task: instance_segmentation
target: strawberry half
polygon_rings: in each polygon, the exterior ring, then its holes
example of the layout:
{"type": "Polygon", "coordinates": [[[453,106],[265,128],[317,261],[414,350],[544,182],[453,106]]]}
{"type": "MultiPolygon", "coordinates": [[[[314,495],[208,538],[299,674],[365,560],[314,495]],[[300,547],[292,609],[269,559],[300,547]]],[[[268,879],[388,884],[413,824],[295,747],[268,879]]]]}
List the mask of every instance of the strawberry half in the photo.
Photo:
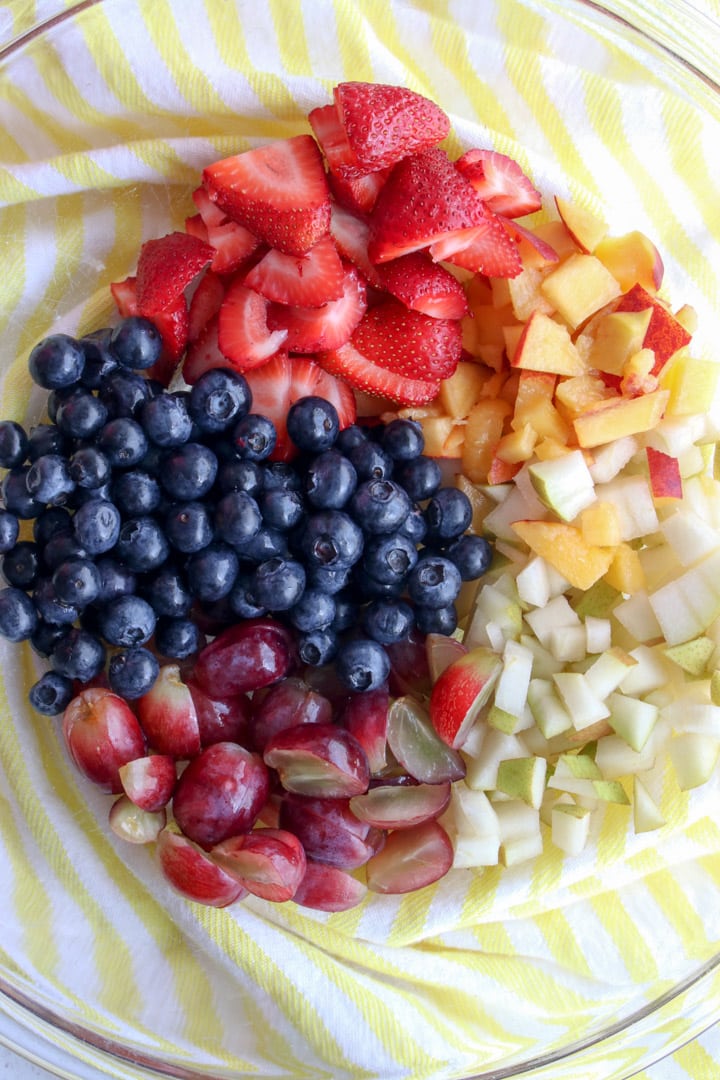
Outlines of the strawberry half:
{"type": "Polygon", "coordinates": [[[353,175],[361,172],[356,156],[349,143],[345,129],[342,124],[335,103],[314,108],[308,115],[308,120],[318,143],[326,159],[329,170],[334,174],[349,173],[353,175]]]}
{"type": "Polygon", "coordinates": [[[136,285],[138,310],[143,315],[151,317],[174,305],[185,289],[192,281],[212,260],[214,252],[210,245],[197,237],[184,232],[175,231],[161,238],[147,241],[141,246],[136,273],[136,285]]]}
{"type": "Polygon", "coordinates": [[[415,406],[427,404],[439,394],[440,382],[408,378],[391,371],[372,362],[349,342],[339,348],[320,353],[317,358],[319,364],[329,373],[343,380],[355,389],[371,395],[381,397],[400,405],[415,406]]]}
{"type": "Polygon", "coordinates": [[[437,261],[445,261],[474,273],[481,273],[491,277],[510,278],[517,276],[522,270],[522,260],[516,243],[511,237],[499,218],[484,204],[478,200],[478,205],[482,208],[483,222],[466,231],[445,237],[430,246],[430,256],[437,261]]]}
{"type": "MultiPolygon", "coordinates": [[[[441,108],[429,99],[405,87],[351,81],[340,83],[334,89],[333,94],[338,117],[361,172],[369,172],[389,167],[407,156],[434,146],[448,135],[450,128],[449,118],[441,108]]],[[[345,176],[343,164],[332,170],[345,176]]]]}
{"type": "Polygon", "coordinates": [[[332,238],[328,235],[321,238],[305,256],[293,256],[272,249],[260,259],[244,278],[246,286],[255,290],[267,299],[277,303],[308,307],[319,307],[342,296],[344,272],[341,260],[332,238]]]}
{"type": "Polygon", "coordinates": [[[517,245],[523,267],[542,268],[558,262],[560,257],[554,248],[531,230],[521,225],[516,221],[505,217],[501,215],[497,215],[502,225],[517,245]]]}
{"type": "Polygon", "coordinates": [[[374,264],[370,259],[368,252],[370,229],[367,219],[333,202],[331,215],[330,230],[336,246],[342,257],[350,261],[359,269],[370,285],[380,289],[384,288],[382,277],[374,264]]]}
{"type": "Polygon", "coordinates": [[[226,358],[220,350],[218,339],[218,325],[219,319],[216,314],[207,323],[197,338],[189,342],[182,368],[183,380],[192,386],[204,372],[214,368],[231,366],[226,358]]]}
{"type": "Polygon", "coordinates": [[[458,319],[469,313],[466,293],[457,278],[445,268],[434,262],[430,256],[423,252],[413,252],[381,265],[377,269],[383,288],[398,299],[407,307],[432,317],[444,319],[458,319]]]}
{"type": "Polygon", "coordinates": [[[344,272],[342,297],[318,307],[303,307],[280,304],[270,304],[267,317],[268,327],[272,330],[287,330],[285,348],[292,353],[313,353],[323,349],[336,348],[348,341],[367,308],[366,285],[355,268],[348,266],[344,272]]]}
{"type": "Polygon", "coordinates": [[[463,231],[483,224],[487,212],[469,182],[464,179],[442,149],[432,148],[405,158],[395,166],[382,189],[370,218],[369,256],[374,263],[382,263],[408,253],[426,248],[439,241],[453,238],[463,231]]]}
{"type": "Polygon", "coordinates": [[[542,197],[517,162],[508,156],[490,149],[470,149],[455,162],[457,169],[472,185],[483,201],[496,213],[513,218],[533,213],[542,207],[542,197]]]}
{"type": "Polygon", "coordinates": [[[232,219],[251,231],[260,240],[280,251],[293,255],[304,255],[328,231],[330,216],[330,197],[322,159],[317,143],[310,135],[301,135],[276,141],[217,162],[203,171],[203,184],[211,200],[232,219]]]}
{"type": "Polygon", "coordinates": [[[224,281],[209,268],[199,281],[190,301],[189,308],[188,342],[193,342],[200,336],[208,322],[217,314],[224,299],[226,287],[224,281]]]}
{"type": "Polygon", "coordinates": [[[353,211],[368,215],[374,207],[380,192],[390,172],[388,168],[349,179],[341,177],[331,172],[328,177],[328,182],[332,193],[337,203],[353,211]]]}
{"type": "Polygon", "coordinates": [[[263,365],[244,374],[252,391],[252,411],[273,420],[277,434],[277,444],[271,456],[272,460],[289,460],[298,454],[287,433],[286,418],[291,405],[301,397],[315,395],[330,401],[337,409],[341,430],[356,421],[355,399],[351,387],[325,370],[314,360],[304,357],[290,357],[284,352],[280,352],[263,365]]]}
{"type": "Polygon", "coordinates": [[[409,378],[433,381],[450,377],[456,368],[462,354],[462,333],[459,320],[435,318],[407,308],[398,300],[393,298],[379,302],[367,310],[351,338],[352,345],[370,361],[387,370],[409,378]]]}
{"type": "Polygon", "coordinates": [[[270,331],[267,324],[268,301],[258,293],[246,287],[242,279],[236,279],[228,289],[218,314],[218,341],[221,352],[232,365],[242,372],[263,364],[283,346],[288,331],[270,331]]]}

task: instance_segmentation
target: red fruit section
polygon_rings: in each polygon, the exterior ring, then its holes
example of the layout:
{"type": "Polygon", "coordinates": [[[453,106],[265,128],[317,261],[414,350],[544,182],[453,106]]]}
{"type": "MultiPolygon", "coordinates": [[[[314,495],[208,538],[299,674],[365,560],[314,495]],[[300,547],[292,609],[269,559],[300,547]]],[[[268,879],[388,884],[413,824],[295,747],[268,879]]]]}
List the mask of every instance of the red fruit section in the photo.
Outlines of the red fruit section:
{"type": "Polygon", "coordinates": [[[183,833],[192,840],[204,847],[209,847],[239,833],[248,832],[253,826],[269,795],[269,774],[261,758],[235,743],[217,743],[204,750],[187,765],[178,782],[173,799],[174,816],[183,833]]]}
{"type": "Polygon", "coordinates": [[[293,661],[293,640],[289,631],[281,624],[270,619],[259,619],[242,622],[224,631],[202,650],[194,666],[192,679],[209,696],[218,695],[223,698],[260,689],[278,681],[290,672],[293,661]]]}

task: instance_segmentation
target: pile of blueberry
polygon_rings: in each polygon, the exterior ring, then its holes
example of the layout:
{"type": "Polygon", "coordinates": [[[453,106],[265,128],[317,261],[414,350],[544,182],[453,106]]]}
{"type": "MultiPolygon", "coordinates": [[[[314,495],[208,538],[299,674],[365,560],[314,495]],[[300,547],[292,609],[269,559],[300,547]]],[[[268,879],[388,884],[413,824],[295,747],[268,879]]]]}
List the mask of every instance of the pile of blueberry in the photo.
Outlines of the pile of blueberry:
{"type": "Polygon", "coordinates": [[[300,454],[290,463],[270,461],[277,435],[270,419],[251,413],[252,395],[244,376],[228,368],[209,370],[189,390],[171,391],[142,373],[157,361],[163,344],[152,322],[131,316],[116,326],[79,339],[57,333],[39,343],[28,358],[31,376],[48,394],[48,421],[26,430],[14,421],[0,421],[0,467],[7,470],[1,484],[0,549],[5,587],[0,592],[0,634],[14,642],[28,640],[51,668],[30,690],[31,704],[51,716],[67,707],[77,683],[87,683],[105,671],[112,690],[134,700],[149,690],[158,674],[158,656],[177,661],[194,656],[205,642],[204,631],[269,614],[295,628],[299,660],[312,666],[334,661],[339,676],[354,691],[370,690],[388,678],[387,646],[403,639],[413,630],[451,634],[457,623],[454,601],[463,582],[486,571],[492,554],[486,540],[468,533],[472,505],[459,489],[442,485],[439,464],[425,455],[421,428],[405,419],[366,429],[356,425],[340,430],[335,406],[319,397],[303,397],[288,410],[287,429],[300,454]]]}

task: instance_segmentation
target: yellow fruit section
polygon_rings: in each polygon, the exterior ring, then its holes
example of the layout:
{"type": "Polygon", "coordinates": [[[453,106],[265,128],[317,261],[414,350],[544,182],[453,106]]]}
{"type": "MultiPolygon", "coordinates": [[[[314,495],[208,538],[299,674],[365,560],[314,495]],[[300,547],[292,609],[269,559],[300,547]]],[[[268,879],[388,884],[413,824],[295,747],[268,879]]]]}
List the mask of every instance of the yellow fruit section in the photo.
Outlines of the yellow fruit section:
{"type": "Polygon", "coordinates": [[[535,554],[543,558],[552,566],[574,587],[587,590],[600,578],[607,574],[614,558],[614,549],[601,547],[587,543],[580,530],[571,525],[560,522],[525,520],[513,522],[513,529],[535,554]]]}

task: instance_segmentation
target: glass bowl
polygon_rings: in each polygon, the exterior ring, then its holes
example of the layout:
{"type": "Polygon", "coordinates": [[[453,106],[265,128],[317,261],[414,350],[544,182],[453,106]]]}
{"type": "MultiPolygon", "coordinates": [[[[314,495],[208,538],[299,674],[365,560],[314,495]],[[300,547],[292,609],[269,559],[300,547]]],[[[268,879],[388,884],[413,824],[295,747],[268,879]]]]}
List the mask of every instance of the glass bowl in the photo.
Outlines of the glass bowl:
{"type": "MultiPolygon", "coordinates": [[[[556,853],[509,870],[457,871],[415,896],[373,898],[356,910],[329,916],[250,900],[221,911],[188,904],[162,884],[149,851],[120,844],[106,829],[107,801],[76,776],[60,742],[57,724],[30,713],[24,697],[40,666],[31,649],[0,649],[0,870],[5,898],[0,936],[0,1040],[64,1076],[209,1078],[254,1077],[415,1078],[626,1078],[702,1032],[720,1016],[720,834],[716,825],[717,783],[673,800],[668,827],[642,841],[612,821],[599,851],[568,866],[556,853]]],[[[31,345],[50,331],[84,332],[107,323],[114,312],[107,285],[132,273],[141,241],[182,225],[202,165],[261,141],[307,130],[305,115],[346,78],[406,84],[439,102],[452,116],[454,149],[488,144],[517,158],[544,192],[565,195],[604,215],[614,233],[638,228],[652,237],[665,258],[667,295],[699,311],[698,347],[719,359],[720,267],[720,99],[715,73],[720,34],[710,18],[689,4],[563,0],[461,0],[445,4],[410,0],[266,0],[89,0],[0,7],[0,201],[2,376],[0,415],[25,420],[39,417],[43,404],[31,388],[25,365],[31,345]]]]}

